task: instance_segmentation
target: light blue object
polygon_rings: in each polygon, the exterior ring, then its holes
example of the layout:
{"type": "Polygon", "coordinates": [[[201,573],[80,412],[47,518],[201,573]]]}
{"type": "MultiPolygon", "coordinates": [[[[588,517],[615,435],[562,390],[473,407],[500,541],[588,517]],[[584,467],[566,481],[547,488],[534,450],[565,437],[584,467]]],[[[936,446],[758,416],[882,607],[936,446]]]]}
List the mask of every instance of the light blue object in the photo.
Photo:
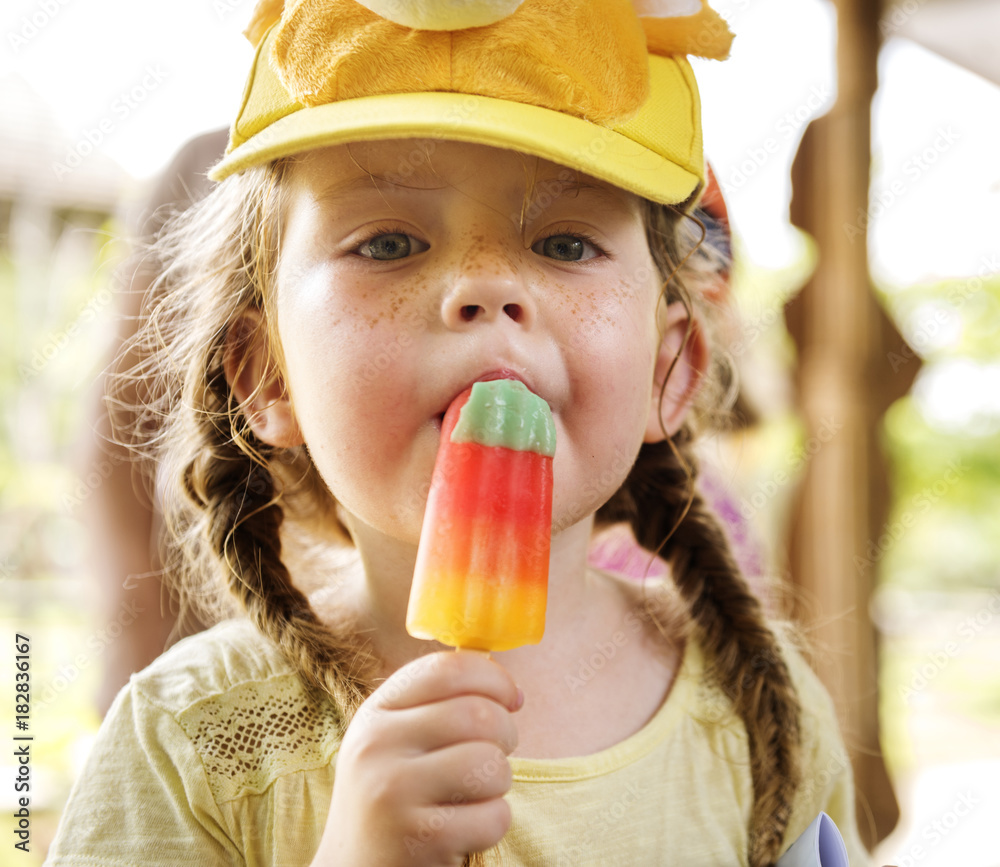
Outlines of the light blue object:
{"type": "Polygon", "coordinates": [[[846,848],[841,835],[834,822],[825,812],[821,812],[803,833],[777,861],[776,867],[849,867],[846,848]]]}

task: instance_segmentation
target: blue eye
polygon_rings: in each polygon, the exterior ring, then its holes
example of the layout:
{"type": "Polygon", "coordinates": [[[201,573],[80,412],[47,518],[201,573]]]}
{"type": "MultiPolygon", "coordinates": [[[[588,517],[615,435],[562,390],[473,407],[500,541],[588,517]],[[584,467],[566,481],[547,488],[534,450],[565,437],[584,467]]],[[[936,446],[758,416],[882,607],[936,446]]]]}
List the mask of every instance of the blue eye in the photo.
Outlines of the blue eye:
{"type": "Polygon", "coordinates": [[[571,262],[581,261],[592,258],[598,254],[592,243],[584,237],[572,234],[556,234],[540,240],[532,247],[532,251],[558,261],[571,262]]]}
{"type": "Polygon", "coordinates": [[[390,232],[377,235],[366,241],[357,248],[359,254],[367,258],[382,261],[396,260],[406,258],[414,252],[420,252],[421,245],[425,250],[427,245],[422,245],[410,236],[404,233],[390,232]]]}

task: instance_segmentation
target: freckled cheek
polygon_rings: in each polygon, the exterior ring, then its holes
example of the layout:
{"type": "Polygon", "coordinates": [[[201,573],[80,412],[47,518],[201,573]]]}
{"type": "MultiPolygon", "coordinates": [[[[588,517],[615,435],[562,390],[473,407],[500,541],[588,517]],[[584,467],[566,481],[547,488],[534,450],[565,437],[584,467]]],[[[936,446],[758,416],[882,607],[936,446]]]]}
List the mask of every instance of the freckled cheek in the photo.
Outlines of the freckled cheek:
{"type": "Polygon", "coordinates": [[[554,308],[556,320],[564,323],[562,342],[565,349],[572,351],[575,355],[612,365],[617,361],[634,362],[639,354],[649,353],[656,338],[655,305],[647,298],[641,298],[637,290],[629,284],[622,283],[611,287],[603,286],[567,292],[559,296],[554,308]]]}
{"type": "Polygon", "coordinates": [[[431,317],[421,304],[421,286],[398,282],[388,287],[371,280],[363,281],[331,273],[320,285],[289,300],[282,321],[283,342],[294,342],[306,363],[332,365],[339,374],[351,377],[362,376],[362,381],[371,381],[377,372],[383,371],[411,351],[420,334],[428,330],[431,317]]]}

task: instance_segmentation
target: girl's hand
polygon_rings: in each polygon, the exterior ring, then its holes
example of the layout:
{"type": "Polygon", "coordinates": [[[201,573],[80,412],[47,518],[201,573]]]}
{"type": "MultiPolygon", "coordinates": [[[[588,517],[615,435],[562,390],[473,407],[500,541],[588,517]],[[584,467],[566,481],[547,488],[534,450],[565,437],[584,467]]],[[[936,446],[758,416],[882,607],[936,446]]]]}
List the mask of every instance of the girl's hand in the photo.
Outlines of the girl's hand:
{"type": "Polygon", "coordinates": [[[511,773],[507,757],[518,742],[512,715],[524,701],[510,675],[500,665],[475,652],[439,652],[422,657],[398,670],[380,686],[360,708],[345,735],[337,760],[334,790],[327,823],[313,867],[352,867],[356,865],[453,865],[459,867],[468,853],[489,848],[500,840],[510,825],[510,810],[502,797],[510,787],[511,773]]]}

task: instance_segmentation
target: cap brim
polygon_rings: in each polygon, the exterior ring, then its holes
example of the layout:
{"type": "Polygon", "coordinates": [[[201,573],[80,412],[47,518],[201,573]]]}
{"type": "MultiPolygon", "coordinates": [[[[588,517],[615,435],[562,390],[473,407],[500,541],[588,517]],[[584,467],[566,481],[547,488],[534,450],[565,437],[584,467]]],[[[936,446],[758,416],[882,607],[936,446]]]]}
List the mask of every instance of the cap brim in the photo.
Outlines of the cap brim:
{"type": "Polygon", "coordinates": [[[380,95],[302,108],[277,120],[228,153],[210,172],[208,177],[218,181],[247,168],[312,149],[346,143],[418,137],[468,142],[515,150],[573,168],[659,203],[686,203],[700,189],[700,175],[660,155],[622,133],[600,127],[579,118],[529,104],[461,93],[431,92],[380,95]]]}

